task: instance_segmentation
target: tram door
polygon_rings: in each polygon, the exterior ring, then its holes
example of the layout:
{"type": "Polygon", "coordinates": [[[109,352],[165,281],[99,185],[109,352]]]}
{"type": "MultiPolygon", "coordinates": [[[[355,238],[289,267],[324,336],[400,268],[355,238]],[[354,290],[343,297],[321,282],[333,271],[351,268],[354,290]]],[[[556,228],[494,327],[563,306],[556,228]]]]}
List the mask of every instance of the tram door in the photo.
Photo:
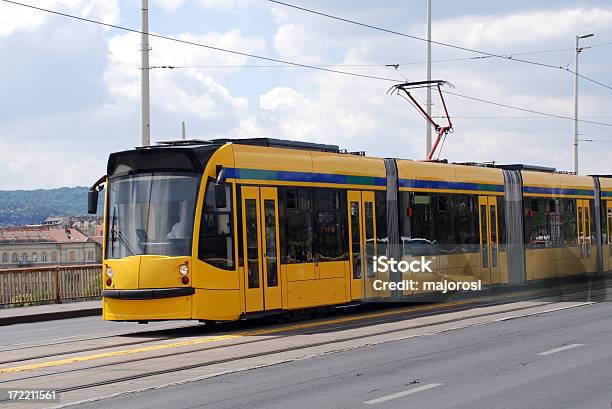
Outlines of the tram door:
{"type": "Polygon", "coordinates": [[[276,188],[243,186],[241,189],[242,203],[243,258],[244,262],[242,269],[244,276],[244,291],[246,312],[280,309],[282,306],[280,280],[280,268],[278,222],[278,205],[276,188]]]}
{"type": "Polygon", "coordinates": [[[592,265],[592,232],[590,206],[590,200],[577,200],[578,239],[579,255],[581,264],[587,272],[593,271],[594,267],[592,265]]]}
{"type": "Polygon", "coordinates": [[[374,192],[368,191],[348,191],[348,209],[349,231],[350,244],[349,248],[350,252],[351,296],[353,300],[364,298],[369,298],[376,295],[373,289],[373,282],[375,278],[373,259],[376,254],[376,236],[375,205],[374,192]]]}
{"type": "Polygon", "coordinates": [[[498,219],[497,196],[479,196],[479,215],[480,237],[480,264],[482,284],[498,283],[500,280],[500,272],[498,256],[499,249],[498,230],[498,219]]]}
{"type": "Polygon", "coordinates": [[[606,203],[606,223],[605,221],[606,229],[606,240],[604,241],[604,245],[606,249],[603,254],[608,256],[604,258],[604,271],[608,271],[612,270],[612,200],[608,200],[606,203]]]}

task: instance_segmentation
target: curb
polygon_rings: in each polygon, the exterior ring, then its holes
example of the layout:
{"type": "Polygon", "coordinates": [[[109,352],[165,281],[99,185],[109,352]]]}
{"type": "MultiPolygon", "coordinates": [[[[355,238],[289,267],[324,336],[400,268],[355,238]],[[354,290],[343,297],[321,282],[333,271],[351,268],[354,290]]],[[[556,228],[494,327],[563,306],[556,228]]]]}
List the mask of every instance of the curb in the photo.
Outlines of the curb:
{"type": "Polygon", "coordinates": [[[0,326],[5,326],[24,323],[30,323],[65,319],[86,317],[95,316],[102,316],[102,307],[97,307],[95,308],[91,308],[75,310],[48,312],[14,316],[8,317],[0,317],[0,326]]]}

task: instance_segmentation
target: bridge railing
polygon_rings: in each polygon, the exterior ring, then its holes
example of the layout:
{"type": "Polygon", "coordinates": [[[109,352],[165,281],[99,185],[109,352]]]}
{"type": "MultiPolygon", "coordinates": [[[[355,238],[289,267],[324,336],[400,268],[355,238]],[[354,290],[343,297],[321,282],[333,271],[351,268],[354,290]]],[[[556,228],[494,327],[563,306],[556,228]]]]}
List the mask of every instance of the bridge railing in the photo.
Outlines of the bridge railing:
{"type": "Polygon", "coordinates": [[[55,266],[31,268],[0,269],[0,308],[47,303],[61,303],[65,300],[74,300],[100,297],[102,288],[102,266],[98,264],[87,264],[85,265],[55,266]]]}

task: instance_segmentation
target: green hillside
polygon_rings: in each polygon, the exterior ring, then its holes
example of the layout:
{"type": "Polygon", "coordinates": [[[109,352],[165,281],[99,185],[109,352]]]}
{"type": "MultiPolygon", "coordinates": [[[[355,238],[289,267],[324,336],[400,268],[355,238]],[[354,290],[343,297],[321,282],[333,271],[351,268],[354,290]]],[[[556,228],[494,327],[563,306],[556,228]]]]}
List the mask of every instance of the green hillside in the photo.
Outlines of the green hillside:
{"type": "MultiPolygon", "coordinates": [[[[50,216],[83,215],[87,215],[87,187],[62,187],[64,188],[50,189],[5,191],[0,191],[0,226],[32,224],[38,224],[50,216]]],[[[99,201],[99,213],[100,215],[103,202],[102,195],[99,201]]]]}

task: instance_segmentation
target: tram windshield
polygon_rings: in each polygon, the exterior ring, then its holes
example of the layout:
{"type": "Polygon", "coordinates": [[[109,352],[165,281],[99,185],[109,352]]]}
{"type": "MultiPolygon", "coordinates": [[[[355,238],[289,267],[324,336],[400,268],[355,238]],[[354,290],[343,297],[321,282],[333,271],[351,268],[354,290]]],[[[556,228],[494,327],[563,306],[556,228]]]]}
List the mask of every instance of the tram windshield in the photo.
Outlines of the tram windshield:
{"type": "Polygon", "coordinates": [[[136,255],[191,256],[191,248],[194,225],[195,207],[200,177],[192,174],[143,173],[124,177],[110,178],[109,185],[107,224],[106,258],[121,258],[136,255]]]}

